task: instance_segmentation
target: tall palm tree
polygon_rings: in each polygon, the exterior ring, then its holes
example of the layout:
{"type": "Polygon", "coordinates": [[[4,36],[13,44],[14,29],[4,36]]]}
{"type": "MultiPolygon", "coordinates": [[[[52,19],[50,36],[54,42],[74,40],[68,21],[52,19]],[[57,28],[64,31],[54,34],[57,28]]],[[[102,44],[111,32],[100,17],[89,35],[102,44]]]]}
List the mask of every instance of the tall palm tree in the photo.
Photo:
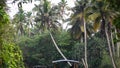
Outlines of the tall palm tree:
{"type": "MultiPolygon", "coordinates": [[[[53,6],[52,8],[50,2],[46,0],[39,2],[42,4],[38,5],[34,5],[37,7],[34,9],[37,9],[36,13],[36,17],[35,20],[36,24],[39,24],[39,27],[38,27],[40,31],[48,30],[48,31],[55,46],[57,50],[64,59],[67,60],[67,59],[61,51],[56,43],[54,38],[51,32],[51,31],[55,30],[53,31],[56,31],[58,26],[60,26],[60,23],[58,21],[58,17],[56,17],[60,14],[59,13],[56,8],[56,5],[55,7],[53,6]]],[[[71,65],[69,62],[70,66],[71,66],[71,65]]]]}
{"type": "MultiPolygon", "coordinates": [[[[95,21],[94,25],[96,29],[96,24],[99,24],[100,25],[99,29],[100,28],[101,37],[106,37],[108,45],[110,55],[112,62],[114,68],[116,68],[116,67],[113,57],[113,52],[115,51],[112,52],[110,41],[110,37],[113,38],[109,35],[111,35],[111,30],[110,32],[112,25],[112,23],[117,13],[116,14],[114,10],[113,12],[113,10],[109,8],[109,3],[108,2],[99,0],[100,1],[93,1],[95,0],[92,1],[94,5],[93,8],[94,9],[96,10],[92,12],[94,13],[89,17],[93,18],[94,22],[95,21]]],[[[113,47],[114,49],[114,46],[113,47]]]]}
{"type": "Polygon", "coordinates": [[[120,21],[119,23],[120,18],[120,14],[114,21],[113,24],[115,27],[115,39],[117,40],[116,44],[117,42],[117,55],[119,58],[119,52],[120,44],[119,46],[120,41],[119,43],[120,39],[120,23],[119,25],[120,21]]]}
{"type": "Polygon", "coordinates": [[[26,33],[29,37],[33,34],[32,30],[34,29],[34,16],[32,12],[29,12],[25,13],[25,24],[26,22],[25,26],[26,30],[25,28],[26,33]]]}
{"type": "Polygon", "coordinates": [[[24,29],[25,21],[25,14],[21,6],[19,9],[19,11],[14,17],[12,21],[13,24],[15,24],[16,32],[18,35],[24,35],[25,33],[24,29]]]}
{"type": "Polygon", "coordinates": [[[88,68],[87,53],[87,38],[89,35],[88,29],[86,28],[89,28],[85,25],[89,24],[87,23],[91,21],[89,19],[88,21],[88,17],[91,13],[90,9],[91,11],[91,5],[90,7],[91,3],[92,2],[85,0],[79,0],[81,1],[77,0],[75,1],[77,1],[76,5],[77,4],[74,8],[73,11],[74,13],[71,17],[71,25],[72,23],[71,33],[73,37],[79,39],[80,37],[84,39],[85,47],[84,45],[85,51],[85,58],[83,59],[82,60],[84,64],[85,68],[88,68]]]}

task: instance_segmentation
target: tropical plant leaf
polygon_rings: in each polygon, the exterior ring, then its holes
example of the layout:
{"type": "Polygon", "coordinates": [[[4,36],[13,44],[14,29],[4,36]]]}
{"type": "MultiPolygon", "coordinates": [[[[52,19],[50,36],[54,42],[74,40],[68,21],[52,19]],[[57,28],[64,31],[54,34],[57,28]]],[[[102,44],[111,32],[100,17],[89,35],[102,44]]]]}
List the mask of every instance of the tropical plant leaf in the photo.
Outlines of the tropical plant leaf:
{"type": "Polygon", "coordinates": [[[101,17],[97,17],[95,20],[95,22],[93,24],[94,31],[97,32],[98,29],[99,31],[100,25],[101,21],[100,23],[101,19],[101,17]]]}

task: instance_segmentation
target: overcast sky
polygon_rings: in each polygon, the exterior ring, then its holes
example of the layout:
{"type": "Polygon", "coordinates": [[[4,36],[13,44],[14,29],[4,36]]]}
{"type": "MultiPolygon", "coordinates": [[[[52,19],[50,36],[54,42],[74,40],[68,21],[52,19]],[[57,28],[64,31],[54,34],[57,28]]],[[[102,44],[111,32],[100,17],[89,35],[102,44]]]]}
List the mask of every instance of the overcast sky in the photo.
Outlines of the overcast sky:
{"type": "MultiPolygon", "coordinates": [[[[16,4],[12,4],[12,1],[14,0],[8,0],[7,4],[10,8],[9,9],[9,14],[12,19],[14,14],[15,15],[18,11],[18,7],[16,2],[16,4]]],[[[34,4],[39,4],[39,1],[30,3],[26,4],[23,4],[23,10],[27,11],[31,11],[34,6],[34,4]]],[[[74,5],[74,0],[66,0],[68,4],[68,6],[73,7],[74,5]]],[[[48,0],[51,1],[52,4],[56,4],[60,2],[62,0],[48,0]]]]}

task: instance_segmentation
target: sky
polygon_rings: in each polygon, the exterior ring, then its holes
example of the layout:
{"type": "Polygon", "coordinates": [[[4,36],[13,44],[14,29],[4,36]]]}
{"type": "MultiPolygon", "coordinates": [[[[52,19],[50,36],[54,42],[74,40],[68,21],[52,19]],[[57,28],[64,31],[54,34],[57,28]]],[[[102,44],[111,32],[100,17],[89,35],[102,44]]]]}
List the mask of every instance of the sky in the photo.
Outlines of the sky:
{"type": "MultiPolygon", "coordinates": [[[[12,17],[18,12],[18,8],[17,3],[13,4],[12,3],[13,0],[8,0],[7,4],[9,8],[8,14],[10,15],[10,18],[14,18],[12,17]]],[[[23,10],[27,12],[27,11],[31,11],[34,6],[34,4],[39,4],[39,1],[35,1],[37,2],[27,3],[29,4],[23,4],[23,10]]],[[[74,5],[74,0],[66,0],[68,5],[68,6],[73,7],[74,5]]],[[[60,2],[62,0],[48,0],[51,1],[52,4],[56,4],[60,2]]]]}
{"type": "MultiPolygon", "coordinates": [[[[7,3],[7,4],[9,8],[8,15],[9,13],[10,19],[13,19],[13,16],[18,12],[18,8],[17,3],[13,4],[12,5],[13,0],[8,0],[7,3]]],[[[39,1],[34,2],[25,4],[23,4],[23,10],[26,12],[31,11],[34,6],[34,4],[39,4],[39,1]]],[[[69,7],[74,7],[74,0],[66,0],[69,7]]],[[[62,0],[48,0],[52,3],[51,4],[57,5],[56,4],[60,2],[62,0]]],[[[63,29],[70,28],[72,26],[67,26],[67,23],[63,23],[65,24],[62,24],[63,29]]],[[[70,16],[64,16],[64,18],[68,18],[70,16]]],[[[66,10],[66,12],[67,12],[67,11],[66,10]]],[[[61,21],[61,23],[62,23],[62,22],[61,21]]]]}

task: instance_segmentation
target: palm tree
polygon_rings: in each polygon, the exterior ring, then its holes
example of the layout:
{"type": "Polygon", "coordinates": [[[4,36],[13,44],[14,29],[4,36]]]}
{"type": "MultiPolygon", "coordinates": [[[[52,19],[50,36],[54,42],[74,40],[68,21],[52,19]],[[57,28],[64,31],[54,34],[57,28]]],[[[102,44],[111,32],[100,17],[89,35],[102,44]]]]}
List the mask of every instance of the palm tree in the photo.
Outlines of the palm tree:
{"type": "Polygon", "coordinates": [[[25,28],[26,31],[26,34],[30,37],[33,32],[32,33],[32,29],[34,29],[34,16],[32,12],[29,12],[25,13],[25,24],[26,22],[25,26],[26,30],[25,28]]]}
{"type": "MultiPolygon", "coordinates": [[[[109,8],[109,3],[105,1],[100,1],[102,0],[98,1],[95,1],[93,0],[93,5],[94,3],[93,9],[96,10],[92,12],[94,13],[89,17],[94,20],[95,24],[94,22],[94,28],[99,28],[95,26],[97,25],[101,25],[99,27],[100,29],[101,37],[106,37],[108,45],[110,55],[112,62],[114,68],[116,68],[115,61],[114,63],[113,54],[114,50],[113,48],[113,53],[112,51],[110,42],[110,36],[112,38],[112,34],[111,36],[112,32],[111,31],[112,23],[117,13],[115,13],[115,11],[109,8]]],[[[114,45],[112,45],[113,47],[114,48],[114,45]]],[[[111,39],[112,40],[114,39],[111,39]]]]}
{"type": "Polygon", "coordinates": [[[117,45],[117,55],[119,58],[119,50],[120,44],[119,46],[120,41],[119,43],[120,39],[120,27],[119,22],[120,24],[119,19],[120,21],[120,15],[114,20],[113,24],[115,27],[114,31],[115,29],[115,38],[117,42],[116,41],[117,45]]]}
{"type": "MultiPolygon", "coordinates": [[[[51,32],[51,31],[55,30],[53,31],[56,31],[58,26],[60,26],[60,23],[58,21],[58,17],[56,17],[60,14],[57,12],[56,13],[57,8],[56,10],[56,5],[55,7],[51,7],[51,5],[49,1],[45,0],[40,2],[42,4],[38,5],[34,5],[37,7],[33,9],[36,10],[37,10],[36,15],[36,16],[35,20],[36,24],[40,24],[36,26],[38,26],[39,30],[39,31],[43,31],[47,30],[48,31],[53,42],[57,50],[64,59],[67,60],[67,59],[61,51],[56,43],[54,38],[51,32]]],[[[71,66],[71,65],[69,62],[70,66],[71,66]]]]}
{"type": "Polygon", "coordinates": [[[25,14],[22,8],[23,7],[19,8],[19,12],[15,15],[13,20],[12,21],[13,24],[15,24],[16,32],[18,35],[24,35],[25,33],[24,27],[25,25],[25,14]]]}
{"type": "Polygon", "coordinates": [[[89,32],[88,28],[87,30],[88,26],[85,26],[89,24],[87,23],[91,21],[88,19],[88,17],[91,13],[90,9],[91,11],[91,5],[90,7],[91,3],[92,2],[85,0],[79,0],[81,1],[77,0],[77,6],[74,7],[73,11],[74,13],[71,17],[71,24],[72,26],[71,31],[70,29],[73,38],[78,38],[76,39],[82,38],[83,39],[84,37],[85,48],[84,46],[85,50],[85,58],[83,59],[82,60],[85,67],[86,68],[88,68],[87,55],[87,37],[89,36],[89,32]]]}

